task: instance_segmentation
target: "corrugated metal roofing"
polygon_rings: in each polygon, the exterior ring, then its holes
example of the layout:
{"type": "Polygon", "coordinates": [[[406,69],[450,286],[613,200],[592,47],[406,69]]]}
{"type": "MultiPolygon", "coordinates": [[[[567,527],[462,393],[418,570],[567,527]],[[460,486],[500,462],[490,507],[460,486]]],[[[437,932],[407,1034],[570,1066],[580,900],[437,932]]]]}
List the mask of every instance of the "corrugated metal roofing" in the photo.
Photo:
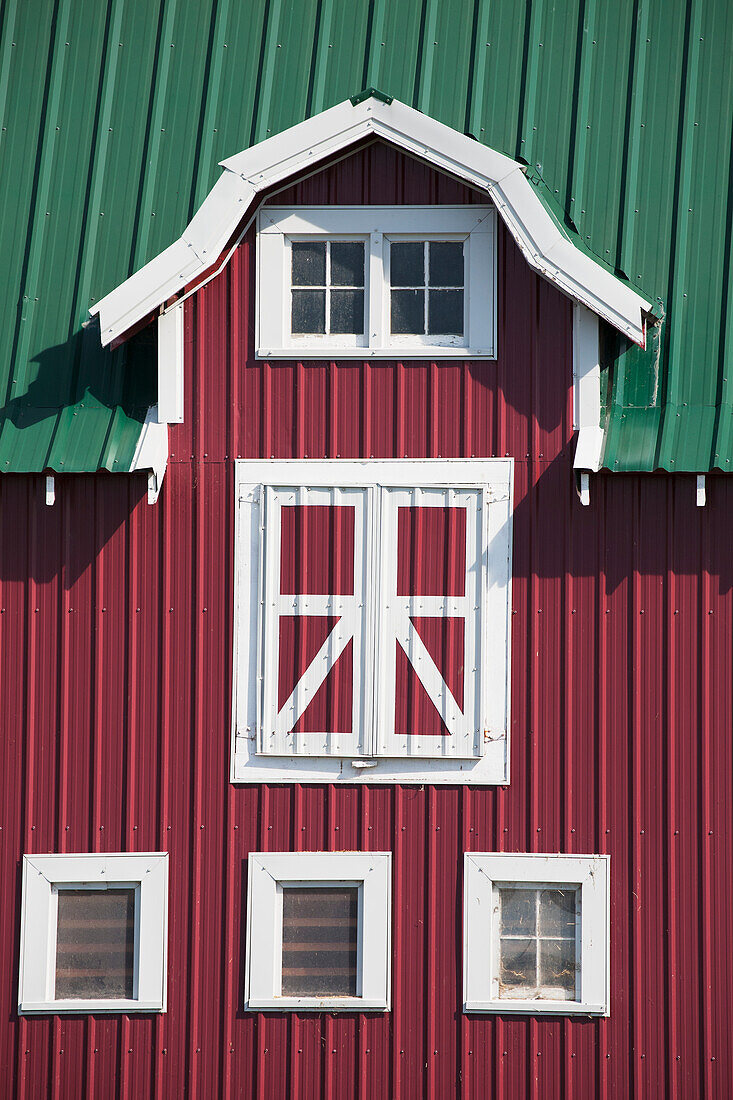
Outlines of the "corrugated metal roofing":
{"type": "Polygon", "coordinates": [[[88,307],[176,238],[219,174],[218,161],[371,85],[532,166],[539,191],[590,250],[663,307],[663,337],[646,352],[622,347],[609,355],[609,423],[605,462],[610,469],[729,470],[733,456],[733,397],[728,348],[733,156],[733,9],[723,0],[621,0],[610,6],[591,0],[526,0],[254,0],[248,3],[115,0],[92,6],[73,0],[6,0],[0,39],[0,250],[0,297],[6,311],[0,334],[0,386],[5,392],[0,464],[2,470],[128,468],[151,388],[147,372],[124,371],[120,354],[103,353],[79,335],[88,307]]]}

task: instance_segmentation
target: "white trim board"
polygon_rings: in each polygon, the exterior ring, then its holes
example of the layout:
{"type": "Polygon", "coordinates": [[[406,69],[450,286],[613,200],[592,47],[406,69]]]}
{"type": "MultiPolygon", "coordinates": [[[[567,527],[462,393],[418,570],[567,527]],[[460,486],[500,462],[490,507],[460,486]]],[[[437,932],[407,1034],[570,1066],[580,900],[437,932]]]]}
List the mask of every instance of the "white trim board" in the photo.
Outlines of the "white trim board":
{"type": "Polygon", "coordinates": [[[156,504],[161,489],[167,465],[169,451],[168,446],[168,424],[159,422],[158,405],[150,406],[140,433],[129,471],[131,473],[142,471],[148,472],[148,504],[156,504]]]}
{"type": "Polygon", "coordinates": [[[610,855],[466,852],[464,858],[463,1011],[534,1015],[610,1015],[610,855]],[[496,890],[503,887],[516,888],[524,885],[537,888],[567,886],[579,890],[579,908],[576,947],[579,969],[575,1000],[543,998],[517,999],[500,995],[498,942],[500,931],[500,907],[496,890]]]}
{"type": "Polygon", "coordinates": [[[391,947],[391,898],[392,852],[346,852],[250,852],[248,859],[247,933],[245,971],[244,1005],[245,1011],[384,1011],[390,1009],[391,947]],[[313,886],[326,887],[337,885],[359,887],[359,904],[356,996],[324,996],[282,995],[283,887],[313,886]]]}
{"type": "Polygon", "coordinates": [[[573,311],[573,426],[578,432],[574,464],[576,470],[597,472],[601,468],[604,443],[604,431],[601,425],[601,378],[599,340],[599,323],[597,315],[577,302],[573,311]]]}
{"type": "Polygon", "coordinates": [[[18,1011],[23,1014],[164,1012],[166,1008],[167,962],[168,853],[65,853],[24,855],[22,869],[22,897],[18,1011]],[[56,999],[54,989],[56,968],[58,888],[113,889],[118,886],[132,886],[136,891],[134,998],[98,998],[56,999]]]}
{"type": "Polygon", "coordinates": [[[578,248],[564,235],[543,205],[518,162],[395,100],[388,104],[371,97],[354,106],[349,99],[222,162],[223,173],[179,239],[93,306],[89,313],[99,315],[102,345],[110,344],[208,270],[219,257],[257,196],[291,177],[308,172],[369,137],[384,140],[488,193],[529,265],[572,298],[585,305],[637,344],[645,344],[645,316],[652,311],[651,303],[578,248]]]}

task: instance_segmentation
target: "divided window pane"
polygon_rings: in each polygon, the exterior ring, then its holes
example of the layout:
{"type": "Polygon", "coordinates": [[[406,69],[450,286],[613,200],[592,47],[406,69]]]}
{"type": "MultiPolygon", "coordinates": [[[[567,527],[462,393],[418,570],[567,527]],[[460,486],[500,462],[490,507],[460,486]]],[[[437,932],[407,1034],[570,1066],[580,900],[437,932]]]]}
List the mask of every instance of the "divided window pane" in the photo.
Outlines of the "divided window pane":
{"type": "Polygon", "coordinates": [[[342,334],[363,335],[364,329],[365,245],[360,241],[293,241],[291,245],[291,330],[293,334],[342,334]]]}
{"type": "Polygon", "coordinates": [[[134,993],[135,887],[104,890],[58,889],[58,907],[55,993],[56,999],[123,998],[132,1000],[134,993]]]}
{"type": "Polygon", "coordinates": [[[500,911],[499,936],[499,997],[506,998],[569,1000],[577,999],[579,923],[579,890],[574,887],[504,887],[499,889],[500,911]]]}
{"type": "Polygon", "coordinates": [[[430,241],[391,242],[390,255],[391,331],[395,334],[462,336],[464,332],[464,247],[463,241],[430,241]]]}
{"type": "Polygon", "coordinates": [[[301,887],[283,887],[282,982],[282,996],[357,996],[358,903],[359,887],[301,887]]]}

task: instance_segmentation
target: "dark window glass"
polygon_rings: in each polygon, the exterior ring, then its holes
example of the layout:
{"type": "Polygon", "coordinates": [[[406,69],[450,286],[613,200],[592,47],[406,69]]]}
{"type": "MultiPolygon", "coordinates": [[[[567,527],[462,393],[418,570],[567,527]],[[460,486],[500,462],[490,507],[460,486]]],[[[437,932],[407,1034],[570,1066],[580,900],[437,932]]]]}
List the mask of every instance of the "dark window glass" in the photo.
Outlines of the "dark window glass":
{"type": "Polygon", "coordinates": [[[135,888],[122,888],[105,890],[58,889],[58,909],[55,993],[56,999],[133,998],[134,992],[135,888]]]}
{"type": "Polygon", "coordinates": [[[436,287],[463,287],[464,279],[463,242],[430,242],[428,266],[429,274],[429,285],[436,287]]]}
{"type": "Polygon", "coordinates": [[[424,320],[424,298],[425,292],[421,290],[392,290],[391,295],[391,332],[397,334],[424,334],[425,329],[424,320]]]}
{"type": "MultiPolygon", "coordinates": [[[[392,287],[412,287],[423,286],[425,282],[424,265],[424,242],[403,242],[399,243],[392,243],[390,247],[390,281],[392,287]]],[[[411,329],[405,331],[424,331],[411,329]]]]}
{"type": "Polygon", "coordinates": [[[428,302],[428,334],[462,335],[464,330],[463,290],[430,290],[428,302]]]}
{"type": "Polygon", "coordinates": [[[282,994],[292,996],[357,996],[358,887],[284,887],[283,893],[282,994]]]}
{"type": "Polygon", "coordinates": [[[332,290],[330,294],[330,332],[360,334],[364,332],[364,290],[332,290]]]}
{"type": "Polygon", "coordinates": [[[325,333],[325,290],[292,290],[292,333],[320,334],[325,333]]]}
{"type": "Polygon", "coordinates": [[[324,286],[326,277],[326,242],[292,242],[292,286],[324,286]]]}
{"type": "Polygon", "coordinates": [[[338,286],[364,287],[364,244],[360,242],[341,242],[333,241],[331,245],[331,285],[338,286]]]}

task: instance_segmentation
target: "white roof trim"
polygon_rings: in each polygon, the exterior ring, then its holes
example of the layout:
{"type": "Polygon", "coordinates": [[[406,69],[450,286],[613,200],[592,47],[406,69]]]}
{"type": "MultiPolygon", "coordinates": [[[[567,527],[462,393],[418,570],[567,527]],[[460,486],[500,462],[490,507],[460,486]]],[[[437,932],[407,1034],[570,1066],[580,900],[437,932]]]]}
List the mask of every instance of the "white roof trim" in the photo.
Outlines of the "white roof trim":
{"type": "Polygon", "coordinates": [[[589,257],[565,237],[543,205],[518,162],[395,100],[388,104],[371,97],[355,106],[348,100],[221,162],[224,172],[179,239],[96,304],[89,313],[99,314],[102,344],[111,343],[215,263],[256,196],[288,178],[308,171],[370,136],[387,141],[488,193],[531,267],[638,344],[645,345],[645,314],[651,312],[652,304],[589,257]]]}

